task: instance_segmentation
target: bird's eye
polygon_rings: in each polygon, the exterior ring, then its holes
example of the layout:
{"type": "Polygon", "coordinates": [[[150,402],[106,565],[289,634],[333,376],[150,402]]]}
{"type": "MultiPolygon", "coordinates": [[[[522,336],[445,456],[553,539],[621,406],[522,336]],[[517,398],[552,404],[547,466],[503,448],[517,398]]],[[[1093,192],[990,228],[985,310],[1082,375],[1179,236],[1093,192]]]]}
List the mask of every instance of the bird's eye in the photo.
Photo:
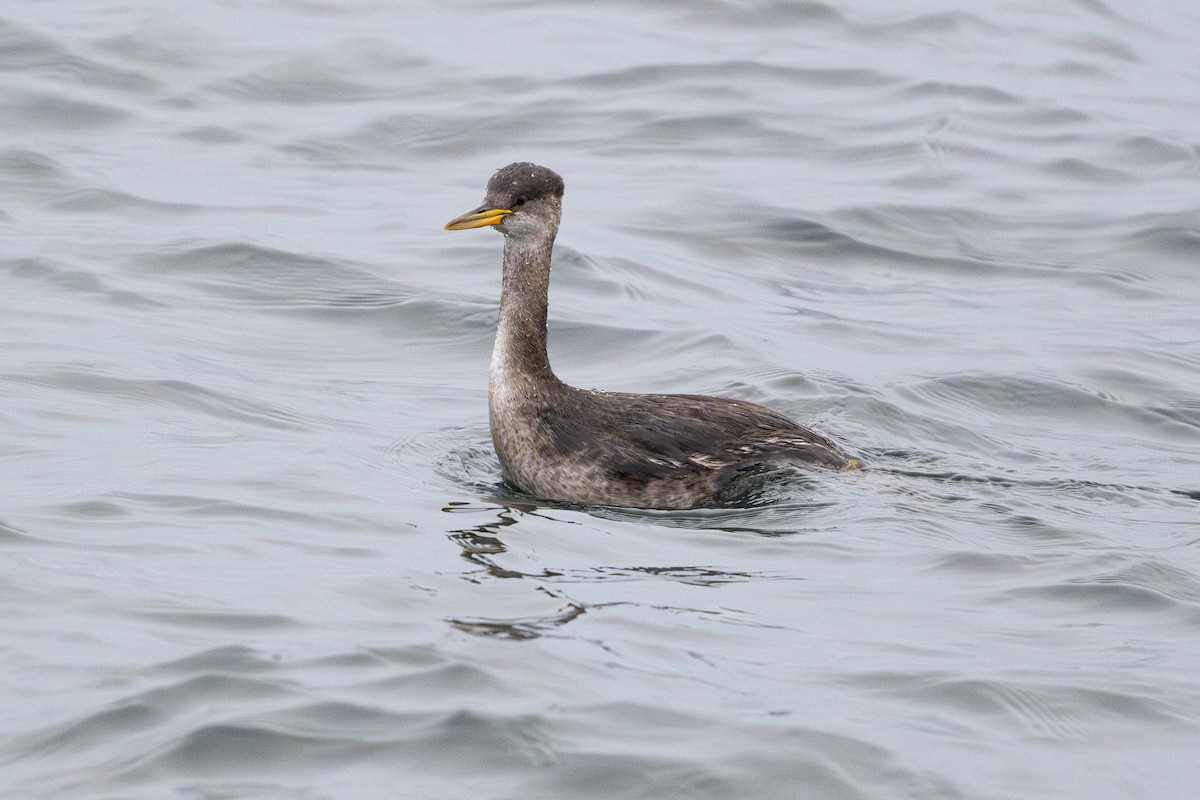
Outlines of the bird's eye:
{"type": "Polygon", "coordinates": [[[523,205],[526,201],[525,197],[521,196],[516,199],[513,203],[513,207],[519,207],[523,205]]]}

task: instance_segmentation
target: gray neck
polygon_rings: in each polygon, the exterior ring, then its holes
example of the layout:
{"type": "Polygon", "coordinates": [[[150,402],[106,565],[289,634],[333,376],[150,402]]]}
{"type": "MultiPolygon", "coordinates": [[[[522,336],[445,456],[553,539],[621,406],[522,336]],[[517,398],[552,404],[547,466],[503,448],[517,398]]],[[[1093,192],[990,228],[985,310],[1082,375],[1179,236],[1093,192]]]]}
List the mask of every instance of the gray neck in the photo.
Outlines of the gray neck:
{"type": "Polygon", "coordinates": [[[508,236],[505,240],[502,283],[497,335],[493,353],[491,376],[492,382],[522,378],[536,382],[555,380],[547,356],[547,317],[548,291],[554,235],[552,231],[548,236],[508,236]]]}

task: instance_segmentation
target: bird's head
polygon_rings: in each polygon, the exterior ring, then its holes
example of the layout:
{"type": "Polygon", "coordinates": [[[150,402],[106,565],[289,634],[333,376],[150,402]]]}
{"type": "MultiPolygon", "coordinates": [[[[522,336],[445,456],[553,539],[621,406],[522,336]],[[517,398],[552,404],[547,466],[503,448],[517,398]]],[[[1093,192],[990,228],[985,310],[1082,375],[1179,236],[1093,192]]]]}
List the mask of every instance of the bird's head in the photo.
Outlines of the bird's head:
{"type": "Polygon", "coordinates": [[[556,231],[561,215],[561,200],[564,190],[564,183],[561,177],[550,169],[526,162],[517,162],[498,170],[489,181],[483,203],[478,207],[450,221],[444,226],[446,230],[460,230],[492,226],[507,236],[522,236],[538,231],[556,231]]]}

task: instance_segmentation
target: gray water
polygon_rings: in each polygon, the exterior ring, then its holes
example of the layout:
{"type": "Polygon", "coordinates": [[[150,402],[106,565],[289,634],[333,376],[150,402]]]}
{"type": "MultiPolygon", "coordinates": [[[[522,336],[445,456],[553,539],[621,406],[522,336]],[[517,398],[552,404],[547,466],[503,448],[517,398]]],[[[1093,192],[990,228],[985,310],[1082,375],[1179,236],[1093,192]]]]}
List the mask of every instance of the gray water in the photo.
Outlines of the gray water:
{"type": "Polygon", "coordinates": [[[390,798],[1195,798],[1200,785],[1200,10],[1194,2],[646,2],[14,1],[0,21],[0,797],[367,800],[390,798]],[[761,488],[750,507],[674,513],[567,507],[538,502],[502,485],[486,428],[486,375],[498,297],[500,238],[493,231],[442,232],[443,222],[477,205],[490,172],[513,160],[536,160],[562,173],[568,186],[552,291],[551,356],[561,377],[576,385],[622,390],[714,393],[764,403],[834,436],[871,465],[862,474],[793,475],[761,488]]]}

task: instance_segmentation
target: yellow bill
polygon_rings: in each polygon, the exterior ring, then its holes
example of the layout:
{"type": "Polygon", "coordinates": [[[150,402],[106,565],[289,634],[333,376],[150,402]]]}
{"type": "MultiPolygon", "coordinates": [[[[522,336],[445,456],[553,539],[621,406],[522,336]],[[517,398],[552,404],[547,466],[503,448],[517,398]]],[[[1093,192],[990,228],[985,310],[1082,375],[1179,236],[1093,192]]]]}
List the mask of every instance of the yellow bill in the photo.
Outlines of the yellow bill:
{"type": "Polygon", "coordinates": [[[453,219],[444,226],[444,230],[462,230],[496,225],[503,221],[504,217],[513,213],[511,209],[485,207],[481,207],[453,219]]]}

